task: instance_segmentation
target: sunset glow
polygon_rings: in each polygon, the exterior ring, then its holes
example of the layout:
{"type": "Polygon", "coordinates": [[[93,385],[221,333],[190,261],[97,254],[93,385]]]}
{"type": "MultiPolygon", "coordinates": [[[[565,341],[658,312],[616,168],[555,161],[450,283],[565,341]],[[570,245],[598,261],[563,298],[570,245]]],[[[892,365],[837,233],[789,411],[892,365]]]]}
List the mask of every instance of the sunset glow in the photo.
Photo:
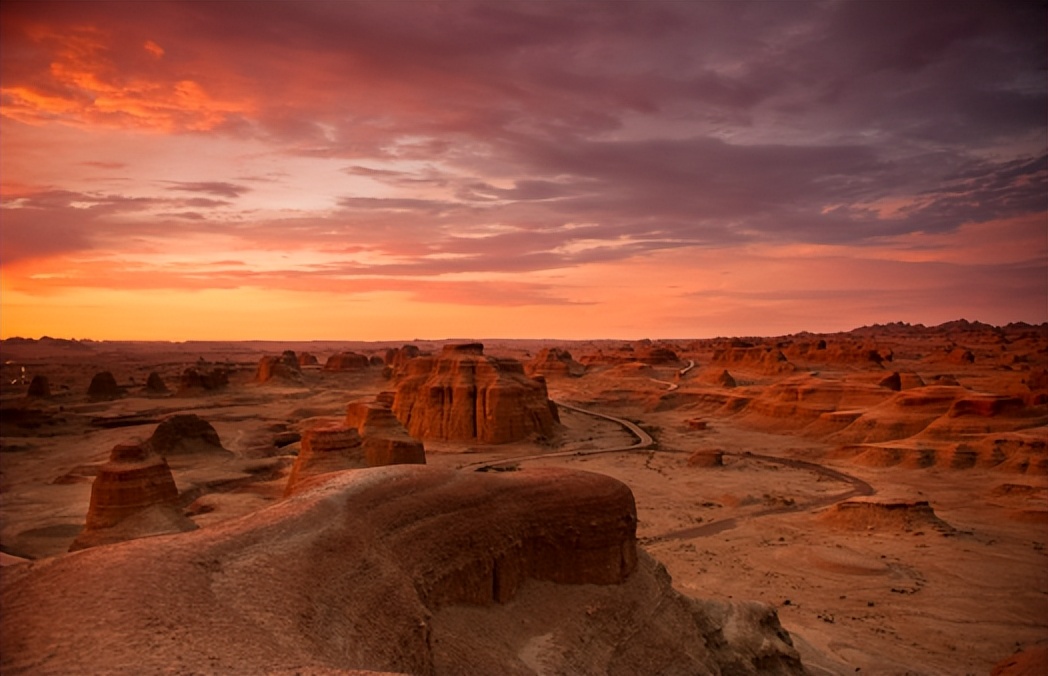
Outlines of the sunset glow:
{"type": "Polygon", "coordinates": [[[843,330],[877,322],[938,323],[962,317],[992,323],[1048,321],[1048,181],[1045,10],[1033,3],[717,2],[206,2],[5,2],[2,7],[0,190],[0,337],[44,335],[100,339],[395,339],[459,337],[582,338],[693,337],[843,330]]]}

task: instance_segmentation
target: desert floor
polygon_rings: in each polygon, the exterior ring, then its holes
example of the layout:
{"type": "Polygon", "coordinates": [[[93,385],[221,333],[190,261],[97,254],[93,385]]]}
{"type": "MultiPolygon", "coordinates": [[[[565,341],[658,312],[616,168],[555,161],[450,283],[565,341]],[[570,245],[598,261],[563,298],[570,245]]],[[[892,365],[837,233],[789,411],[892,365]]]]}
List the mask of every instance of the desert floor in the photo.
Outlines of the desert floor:
{"type": "MultiPolygon", "coordinates": [[[[679,347],[681,363],[651,366],[591,362],[583,377],[547,376],[550,399],[636,422],[656,439],[651,449],[588,453],[631,445],[635,438],[616,422],[561,408],[561,428],[554,439],[492,446],[426,442],[428,464],[469,469],[487,463],[563,466],[611,475],[630,485],[637,500],[639,544],[667,567],[678,590],[693,597],[760,600],[775,606],[811,674],[984,674],[1014,652],[1048,644],[1048,478],[1036,465],[951,467],[948,463],[860,462],[838,438],[804,433],[788,407],[757,417],[722,406],[726,392],[708,376],[720,371],[709,351],[679,347]],[[867,492],[860,499],[900,504],[899,517],[872,522],[834,517],[834,503],[867,492]],[[688,461],[696,451],[720,451],[722,466],[698,466],[688,461]],[[925,500],[935,514],[912,507],[925,500]]],[[[347,402],[392,388],[379,366],[351,373],[306,368],[301,383],[252,382],[258,357],[288,348],[324,356],[342,348],[382,355],[386,345],[341,343],[287,344],[88,344],[82,349],[36,344],[4,348],[4,420],[0,450],[0,549],[6,556],[36,559],[63,554],[84,525],[93,474],[117,442],[148,437],[160,419],[175,412],[193,412],[213,424],[233,458],[203,462],[186,457],[169,461],[188,513],[200,527],[249,513],[280,500],[297,443],[276,448],[276,436],[342,417],[347,402]],[[199,363],[224,364],[234,369],[229,387],[205,394],[145,396],[140,385],[156,370],[173,389],[183,368],[199,363]],[[118,399],[91,402],[85,394],[92,374],[109,369],[127,392],[118,399]],[[24,373],[49,377],[53,396],[33,402],[25,398],[24,373]]],[[[872,388],[890,370],[917,374],[926,382],[946,373],[972,392],[1007,394],[1018,388],[1018,372],[994,365],[942,363],[901,355],[887,369],[848,364],[818,366],[818,381],[872,388]]],[[[730,395],[760,402],[779,383],[812,373],[804,363],[788,373],[771,373],[741,364],[727,367],[739,382],[730,395]]],[[[1021,433],[1034,442],[1046,439],[1044,405],[1035,403],[1023,418],[976,431],[958,428],[956,435],[984,440],[986,433],[1021,433]]],[[[528,360],[543,344],[524,341],[486,342],[486,352],[528,360]]],[[[959,442],[943,432],[926,446],[941,451],[959,442]]],[[[603,348],[596,344],[564,344],[575,355],[603,348]]],[[[439,350],[439,343],[419,343],[422,349],[439,350]]]]}

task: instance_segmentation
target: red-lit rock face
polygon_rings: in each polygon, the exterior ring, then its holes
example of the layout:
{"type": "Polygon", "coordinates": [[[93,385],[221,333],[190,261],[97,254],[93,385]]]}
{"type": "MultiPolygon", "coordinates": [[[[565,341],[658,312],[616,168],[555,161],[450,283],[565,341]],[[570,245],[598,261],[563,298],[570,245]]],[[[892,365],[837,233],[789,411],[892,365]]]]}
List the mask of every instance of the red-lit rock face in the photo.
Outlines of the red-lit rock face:
{"type": "Polygon", "coordinates": [[[502,443],[521,440],[533,435],[552,435],[556,421],[554,410],[549,401],[545,381],[526,377],[521,362],[510,359],[498,359],[484,355],[482,344],[448,345],[439,357],[420,357],[407,363],[404,374],[398,383],[392,410],[412,436],[423,439],[478,441],[482,443],[502,443]]]}
{"type": "Polygon", "coordinates": [[[110,456],[110,461],[101,467],[93,483],[85,529],[70,547],[70,551],[156,534],[187,531],[197,527],[183,515],[178,505],[178,491],[171,472],[164,458],[137,444],[114,446],[110,456]]]}

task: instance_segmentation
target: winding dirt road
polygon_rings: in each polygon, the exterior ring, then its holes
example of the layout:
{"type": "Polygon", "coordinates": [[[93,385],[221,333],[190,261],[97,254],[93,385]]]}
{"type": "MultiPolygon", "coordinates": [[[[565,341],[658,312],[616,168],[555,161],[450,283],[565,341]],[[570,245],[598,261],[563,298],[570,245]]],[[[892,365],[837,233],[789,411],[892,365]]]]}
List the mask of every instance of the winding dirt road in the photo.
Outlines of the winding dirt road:
{"type": "MultiPolygon", "coordinates": [[[[806,502],[767,508],[743,516],[733,517],[667,533],[645,539],[645,543],[691,539],[710,536],[734,528],[742,522],[770,515],[819,509],[858,496],[870,496],[876,492],[873,486],[859,478],[814,462],[744,452],[738,453],[725,452],[724,455],[772,463],[791,468],[810,471],[822,477],[850,485],[850,490],[806,502]]],[[[626,419],[585,409],[561,402],[554,402],[561,408],[607,420],[620,425],[634,437],[635,441],[632,445],[590,450],[570,451],[522,456],[494,461],[487,461],[463,465],[459,468],[472,468],[476,471],[505,471],[520,463],[532,460],[648,450],[655,444],[654,439],[638,425],[626,419]]]]}

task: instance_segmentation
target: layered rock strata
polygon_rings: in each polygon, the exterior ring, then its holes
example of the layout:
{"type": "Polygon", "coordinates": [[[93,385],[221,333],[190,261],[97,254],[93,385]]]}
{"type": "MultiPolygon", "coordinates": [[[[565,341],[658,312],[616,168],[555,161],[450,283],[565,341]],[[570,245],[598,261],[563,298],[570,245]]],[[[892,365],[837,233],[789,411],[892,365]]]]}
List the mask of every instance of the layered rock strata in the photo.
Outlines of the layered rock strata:
{"type": "Polygon", "coordinates": [[[1,667],[5,672],[62,673],[158,673],[173,668],[186,673],[343,673],[356,669],[410,673],[534,673],[522,660],[530,641],[539,636],[562,648],[543,658],[550,673],[673,673],[800,674],[804,671],[787,635],[768,606],[693,601],[674,591],[667,573],[635,545],[636,512],[631,492],[623,483],[602,475],[553,469],[498,473],[474,473],[407,465],[352,472],[258,512],[178,536],[129,542],[25,566],[0,578],[1,667]]]}
{"type": "Polygon", "coordinates": [[[557,421],[555,405],[549,400],[545,380],[526,377],[521,362],[511,359],[501,359],[484,355],[482,343],[446,345],[439,357],[419,357],[407,363],[404,374],[397,384],[392,410],[413,437],[424,439],[471,441],[495,444],[521,440],[536,435],[548,437],[554,433],[557,421]]]}
{"type": "Polygon", "coordinates": [[[301,449],[290,472],[284,495],[292,495],[309,478],[345,470],[399,464],[426,464],[423,443],[411,437],[390,410],[388,398],[380,398],[373,402],[359,401],[348,404],[346,417],[342,424],[328,425],[307,430],[301,438],[301,449]]]}
{"type": "Polygon", "coordinates": [[[164,458],[151,452],[146,446],[135,444],[124,444],[112,448],[109,462],[100,467],[93,483],[85,530],[76,538],[70,547],[71,551],[157,534],[188,531],[196,528],[192,521],[183,515],[178,505],[178,491],[171,472],[164,458]]]}

